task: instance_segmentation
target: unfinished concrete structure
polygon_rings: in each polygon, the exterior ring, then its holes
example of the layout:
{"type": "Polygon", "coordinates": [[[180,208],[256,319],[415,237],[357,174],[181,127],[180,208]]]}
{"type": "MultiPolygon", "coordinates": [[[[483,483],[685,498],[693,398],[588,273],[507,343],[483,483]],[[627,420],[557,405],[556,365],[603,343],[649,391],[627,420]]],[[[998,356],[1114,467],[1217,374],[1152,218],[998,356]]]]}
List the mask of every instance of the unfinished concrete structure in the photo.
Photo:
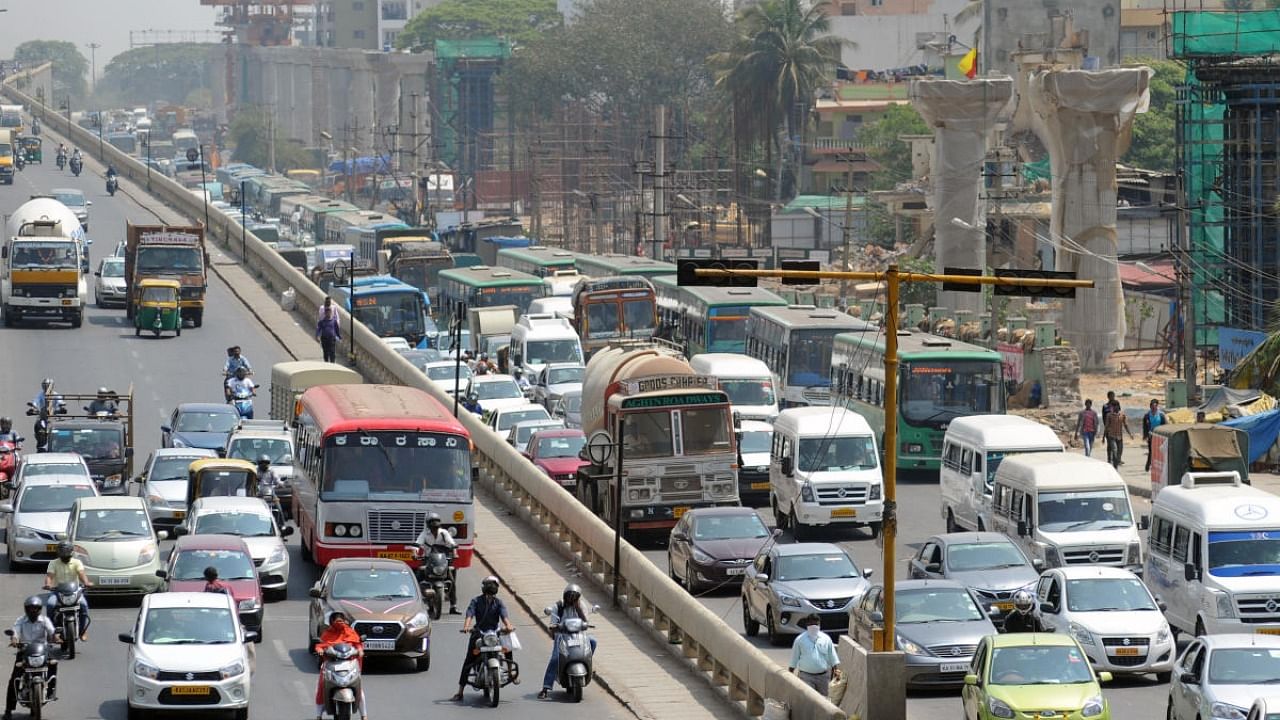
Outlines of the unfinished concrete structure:
{"type": "Polygon", "coordinates": [[[1094,280],[1095,288],[1078,290],[1075,299],[1066,301],[1059,333],[1077,349],[1083,370],[1101,369],[1112,352],[1123,347],[1125,332],[1124,301],[1116,259],[1116,160],[1127,148],[1134,114],[1145,111],[1149,96],[1148,85],[1152,71],[1146,67],[1100,71],[1052,70],[1035,74],[1029,84],[1029,99],[1045,130],[1042,139],[1050,153],[1052,184],[1051,239],[1057,247],[1056,270],[1076,272],[1081,279],[1094,280]]]}
{"type": "MultiPolygon", "coordinates": [[[[1010,111],[1013,94],[1013,80],[1006,77],[963,81],[921,79],[913,82],[910,97],[913,105],[935,130],[935,154],[932,179],[935,226],[934,253],[937,272],[949,267],[982,270],[987,264],[985,207],[979,203],[980,173],[994,125],[1010,111]]],[[[981,311],[982,294],[967,292],[939,292],[938,303],[953,310],[981,311]]]]}

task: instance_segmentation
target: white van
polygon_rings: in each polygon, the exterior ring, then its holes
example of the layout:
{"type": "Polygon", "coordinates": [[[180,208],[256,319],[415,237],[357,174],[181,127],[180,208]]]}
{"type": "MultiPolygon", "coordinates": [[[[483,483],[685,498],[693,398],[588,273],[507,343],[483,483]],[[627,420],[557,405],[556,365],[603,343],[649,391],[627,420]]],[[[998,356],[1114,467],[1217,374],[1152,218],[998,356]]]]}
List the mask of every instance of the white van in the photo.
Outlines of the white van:
{"type": "Polygon", "coordinates": [[[1030,558],[1041,560],[1046,568],[1066,565],[1089,564],[1123,567],[1141,573],[1142,547],[1133,515],[1126,484],[1113,467],[1104,461],[1071,453],[1037,453],[1004,458],[996,472],[990,508],[991,530],[1005,534],[1019,544],[1030,558]]]}
{"type": "Polygon", "coordinates": [[[882,528],[883,492],[882,476],[874,434],[865,419],[851,410],[840,407],[806,407],[786,409],[775,419],[770,468],[770,502],[778,527],[791,529],[796,541],[804,541],[810,527],[840,524],[869,526],[872,537],[878,536],[882,528]]]}
{"type": "Polygon", "coordinates": [[[772,374],[767,364],[760,360],[736,353],[705,353],[694,355],[689,361],[696,374],[718,378],[719,386],[728,396],[733,414],[743,420],[755,420],[772,421],[779,412],[772,374]]]}
{"type": "Polygon", "coordinates": [[[1153,502],[1144,580],[1155,597],[1167,605],[1166,616],[1171,626],[1183,632],[1197,635],[1225,633],[1253,633],[1280,634],[1280,527],[1280,497],[1244,484],[1235,472],[1185,475],[1181,485],[1166,487],[1153,502]]]}
{"type": "Polygon", "coordinates": [[[940,510],[947,532],[966,530],[985,530],[991,526],[987,518],[995,475],[1004,457],[1027,453],[1064,452],[1064,448],[1056,433],[1049,427],[1029,419],[1013,415],[981,415],[961,417],[951,421],[945,434],[940,472],[940,510]]]}
{"type": "Polygon", "coordinates": [[[571,297],[557,296],[549,296],[542,298],[535,299],[530,302],[527,314],[548,314],[573,320],[573,307],[571,297]]]}
{"type": "Polygon", "coordinates": [[[567,319],[550,314],[527,313],[522,315],[511,329],[509,357],[512,367],[518,367],[531,379],[535,379],[548,364],[584,364],[583,355],[578,335],[567,319]]]}

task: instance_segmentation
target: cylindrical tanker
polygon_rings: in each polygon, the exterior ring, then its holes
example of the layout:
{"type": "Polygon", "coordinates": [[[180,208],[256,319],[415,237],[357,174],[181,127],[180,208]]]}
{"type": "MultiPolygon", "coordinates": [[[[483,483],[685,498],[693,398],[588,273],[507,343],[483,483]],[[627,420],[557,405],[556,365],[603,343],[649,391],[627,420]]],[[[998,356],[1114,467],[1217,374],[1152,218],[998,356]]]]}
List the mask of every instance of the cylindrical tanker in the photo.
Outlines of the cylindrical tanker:
{"type": "Polygon", "coordinates": [[[80,326],[87,297],[87,257],[84,232],[79,221],[69,208],[55,199],[40,196],[24,203],[7,220],[6,251],[0,259],[0,312],[7,327],[28,319],[70,322],[74,328],[80,326]]]}
{"type": "Polygon", "coordinates": [[[581,421],[584,433],[588,437],[595,431],[606,429],[612,432],[614,428],[606,426],[608,399],[618,393],[620,381],[649,376],[695,376],[694,372],[685,359],[673,350],[658,346],[648,346],[643,348],[611,347],[597,352],[587,364],[583,381],[581,421]]]}
{"type": "Polygon", "coordinates": [[[23,226],[40,220],[60,222],[63,236],[72,238],[84,242],[85,233],[78,218],[72,210],[58,200],[47,197],[36,197],[18,207],[7,220],[7,237],[21,236],[23,226]]]}

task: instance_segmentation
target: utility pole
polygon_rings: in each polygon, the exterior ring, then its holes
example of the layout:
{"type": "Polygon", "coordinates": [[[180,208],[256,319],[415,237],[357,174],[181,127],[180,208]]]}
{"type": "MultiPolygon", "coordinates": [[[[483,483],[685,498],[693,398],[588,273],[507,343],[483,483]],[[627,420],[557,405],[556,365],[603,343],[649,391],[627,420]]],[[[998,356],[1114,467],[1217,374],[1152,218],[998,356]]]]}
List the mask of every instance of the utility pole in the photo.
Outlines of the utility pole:
{"type": "Polygon", "coordinates": [[[267,110],[268,130],[267,134],[268,150],[268,170],[271,174],[276,172],[275,134],[274,123],[274,105],[268,105],[267,110]]]}
{"type": "Polygon", "coordinates": [[[656,132],[654,179],[654,230],[652,248],[652,259],[662,260],[666,237],[667,212],[666,207],[667,174],[666,167],[666,106],[659,104],[656,110],[655,126],[656,132]]]}
{"type": "Polygon", "coordinates": [[[96,92],[96,50],[102,46],[97,43],[89,43],[86,45],[91,51],[91,93],[96,92]]]}
{"type": "MultiPolygon", "coordinates": [[[[853,199],[854,157],[851,153],[847,158],[847,170],[845,191],[846,195],[845,215],[842,230],[842,269],[847,272],[852,270],[850,261],[853,214],[853,199]]],[[[842,280],[840,290],[841,296],[840,305],[848,305],[849,291],[848,280],[842,280]]],[[[864,203],[863,212],[867,212],[866,204],[864,203]]]]}
{"type": "Polygon", "coordinates": [[[1179,205],[1179,227],[1180,243],[1182,251],[1179,289],[1182,325],[1182,345],[1183,375],[1186,385],[1187,399],[1190,404],[1199,395],[1196,374],[1197,367],[1196,354],[1196,323],[1194,309],[1194,274],[1191,260],[1192,242],[1186,218],[1185,201],[1179,205]]]}

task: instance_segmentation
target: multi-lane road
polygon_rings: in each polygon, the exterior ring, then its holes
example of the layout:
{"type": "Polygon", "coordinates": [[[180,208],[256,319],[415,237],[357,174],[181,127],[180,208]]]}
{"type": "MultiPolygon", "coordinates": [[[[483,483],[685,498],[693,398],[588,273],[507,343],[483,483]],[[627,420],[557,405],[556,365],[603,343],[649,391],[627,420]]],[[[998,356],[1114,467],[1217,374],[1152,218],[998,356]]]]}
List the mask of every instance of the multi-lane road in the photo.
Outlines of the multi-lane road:
{"type": "MultiPolygon", "coordinates": [[[[177,402],[219,400],[220,367],[227,347],[239,343],[261,375],[268,375],[271,365],[290,357],[221,281],[211,275],[204,327],[188,329],[179,338],[135,338],[121,310],[88,309],[83,328],[29,325],[0,331],[0,346],[6,350],[0,372],[0,415],[14,416],[16,429],[31,437],[31,422],[22,415],[25,402],[34,396],[43,377],[53,377],[62,392],[94,392],[100,385],[124,390],[132,383],[135,394],[135,469],[160,442],[160,425],[177,402]]],[[[267,605],[264,642],[257,647],[257,666],[252,685],[251,718],[298,719],[312,716],[317,667],[306,651],[307,590],[318,576],[314,568],[300,559],[295,539],[291,538],[292,570],[288,599],[267,605]]],[[[125,719],[125,647],[116,640],[117,633],[128,631],[137,615],[137,602],[99,600],[93,602],[91,636],[76,659],[60,666],[60,700],[46,707],[47,716],[59,719],[125,719]]],[[[450,702],[464,649],[459,619],[446,616],[433,630],[433,666],[421,674],[398,664],[370,663],[365,680],[372,718],[473,717],[480,709],[478,693],[471,692],[466,708],[450,702]]],[[[47,143],[45,165],[28,165],[12,186],[0,186],[0,213],[8,215],[31,195],[59,187],[80,187],[93,202],[91,213],[93,267],[123,237],[125,220],[157,222],[156,216],[124,194],[107,197],[102,177],[87,172],[79,178],[57,170],[47,143]]],[[[499,712],[533,720],[556,718],[626,718],[634,716],[594,685],[580,706],[535,699],[549,650],[548,639],[514,603],[509,603],[522,640],[523,685],[506,688],[499,712]]],[[[39,591],[43,575],[39,571],[0,572],[0,625],[7,627],[22,611],[22,598],[39,591]]],[[[461,572],[461,596],[476,595],[483,566],[461,572]]]]}

